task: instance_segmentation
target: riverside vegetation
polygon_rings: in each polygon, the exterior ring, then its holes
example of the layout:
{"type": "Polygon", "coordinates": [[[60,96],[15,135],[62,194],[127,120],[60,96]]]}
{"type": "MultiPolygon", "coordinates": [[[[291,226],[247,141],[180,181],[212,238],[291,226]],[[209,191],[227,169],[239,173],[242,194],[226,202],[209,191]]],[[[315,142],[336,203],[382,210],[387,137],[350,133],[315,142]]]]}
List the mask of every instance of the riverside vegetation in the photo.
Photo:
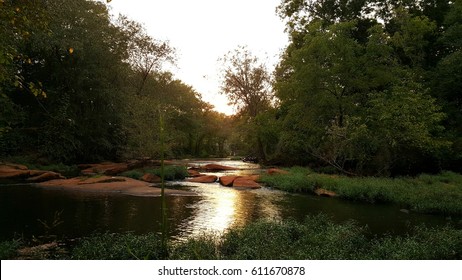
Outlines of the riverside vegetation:
{"type": "Polygon", "coordinates": [[[335,192],[340,198],[352,200],[376,203],[397,203],[410,210],[423,213],[433,213],[462,216],[462,175],[452,172],[443,172],[437,175],[422,174],[416,177],[399,177],[395,178],[377,177],[350,177],[342,175],[322,174],[316,173],[307,168],[294,167],[290,169],[288,174],[280,174],[276,176],[264,176],[260,179],[268,186],[290,192],[301,192],[314,193],[315,189],[322,188],[335,192]]]}
{"type": "MultiPolygon", "coordinates": [[[[462,231],[449,227],[438,228],[416,227],[406,236],[389,236],[371,237],[367,232],[367,228],[358,226],[352,222],[340,224],[331,222],[325,215],[308,216],[304,222],[284,221],[261,221],[250,224],[242,228],[231,229],[220,235],[206,234],[180,242],[170,243],[168,255],[164,256],[160,241],[161,237],[154,233],[142,235],[137,235],[130,233],[105,233],[83,238],[71,249],[63,253],[48,254],[38,253],[29,257],[36,259],[45,258],[50,259],[88,259],[92,260],[111,259],[117,260],[144,259],[262,259],[462,259],[462,231]]],[[[22,245],[20,241],[16,240],[0,243],[0,259],[14,258],[18,257],[17,249],[22,245]]]]}

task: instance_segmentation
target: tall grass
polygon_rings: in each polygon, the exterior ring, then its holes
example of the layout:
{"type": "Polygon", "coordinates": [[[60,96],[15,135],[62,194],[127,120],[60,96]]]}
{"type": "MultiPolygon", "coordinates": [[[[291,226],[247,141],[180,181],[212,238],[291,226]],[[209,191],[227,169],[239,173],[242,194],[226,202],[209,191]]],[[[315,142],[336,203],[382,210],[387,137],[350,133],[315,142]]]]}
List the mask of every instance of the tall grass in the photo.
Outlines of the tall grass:
{"type": "Polygon", "coordinates": [[[462,175],[451,172],[443,172],[437,175],[433,175],[423,174],[417,177],[388,178],[366,177],[351,177],[336,175],[332,175],[313,173],[311,170],[302,168],[292,168],[289,174],[271,175],[266,175],[261,178],[262,182],[271,187],[291,192],[312,192],[317,188],[322,188],[336,192],[340,198],[374,203],[379,202],[391,202],[400,204],[415,211],[425,213],[439,213],[455,215],[462,215],[462,175]]]}
{"type": "MultiPolygon", "coordinates": [[[[400,236],[371,237],[366,227],[361,227],[353,222],[337,224],[324,215],[308,216],[304,222],[286,221],[261,221],[250,224],[242,228],[231,229],[220,236],[211,234],[204,234],[181,243],[170,244],[168,259],[175,259],[282,259],[427,259],[462,259],[462,231],[450,227],[436,228],[428,228],[424,226],[415,227],[409,235],[400,236]]],[[[144,258],[157,259],[162,258],[160,236],[152,234],[138,236],[130,234],[106,234],[94,236],[84,239],[73,251],[71,257],[75,259],[133,259],[144,258]]]]}
{"type": "MultiPolygon", "coordinates": [[[[182,180],[188,176],[187,169],[185,166],[165,165],[163,170],[165,180],[170,181],[178,180],[182,180]]],[[[145,168],[141,169],[130,170],[122,173],[121,172],[121,176],[129,177],[135,179],[140,179],[144,174],[148,173],[156,175],[161,177],[162,173],[161,168],[145,168]]]]}

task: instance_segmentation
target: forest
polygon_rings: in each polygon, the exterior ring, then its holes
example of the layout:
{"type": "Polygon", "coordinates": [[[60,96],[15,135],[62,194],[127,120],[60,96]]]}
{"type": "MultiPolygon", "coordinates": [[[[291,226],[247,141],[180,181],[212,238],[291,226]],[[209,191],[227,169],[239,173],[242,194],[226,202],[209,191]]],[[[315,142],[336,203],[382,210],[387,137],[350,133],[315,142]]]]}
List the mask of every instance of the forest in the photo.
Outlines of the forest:
{"type": "Polygon", "coordinates": [[[238,47],[222,57],[221,93],[226,95],[238,112],[232,116],[216,113],[211,105],[201,100],[201,94],[189,85],[173,77],[167,66],[175,64],[176,49],[168,43],[152,37],[141,24],[122,16],[113,18],[104,2],[80,0],[72,1],[45,0],[24,1],[0,0],[0,158],[13,158],[45,164],[56,163],[72,164],[109,160],[116,161],[145,157],[158,158],[160,154],[160,131],[164,129],[166,157],[170,158],[244,156],[254,156],[263,164],[287,166],[299,165],[312,167],[321,171],[354,175],[392,176],[439,172],[443,170],[461,171],[462,153],[462,1],[434,0],[282,0],[275,11],[285,24],[290,43],[281,55],[276,69],[270,69],[246,47],[238,47]]]}

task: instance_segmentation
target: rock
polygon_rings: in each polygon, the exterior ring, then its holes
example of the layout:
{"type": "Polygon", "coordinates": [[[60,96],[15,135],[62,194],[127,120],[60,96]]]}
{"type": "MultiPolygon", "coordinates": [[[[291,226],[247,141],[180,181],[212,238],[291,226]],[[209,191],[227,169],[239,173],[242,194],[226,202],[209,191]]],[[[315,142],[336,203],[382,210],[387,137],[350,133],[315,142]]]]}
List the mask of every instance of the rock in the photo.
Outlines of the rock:
{"type": "Polygon", "coordinates": [[[0,169],[2,166],[6,166],[4,167],[20,170],[28,170],[28,167],[24,165],[11,163],[1,163],[0,165],[0,169]]]}
{"type": "Polygon", "coordinates": [[[202,174],[198,171],[194,169],[190,169],[192,168],[188,169],[187,170],[188,174],[190,177],[194,177],[205,176],[202,174]]]}
{"type": "Polygon", "coordinates": [[[235,179],[239,178],[239,176],[223,176],[219,178],[219,181],[221,185],[226,186],[232,186],[235,179]]]}
{"type": "Polygon", "coordinates": [[[158,176],[150,173],[145,173],[140,179],[146,182],[153,183],[161,183],[162,179],[158,176]]]}
{"type": "Polygon", "coordinates": [[[188,182],[203,183],[211,183],[215,182],[218,178],[217,176],[211,175],[206,175],[202,176],[193,178],[187,179],[188,182]]]}
{"type": "Polygon", "coordinates": [[[321,188],[318,188],[314,190],[315,193],[320,196],[333,197],[337,196],[337,194],[335,192],[331,191],[321,188]]]}
{"type": "Polygon", "coordinates": [[[82,164],[78,166],[84,168],[86,168],[81,171],[82,174],[88,175],[95,174],[116,175],[126,171],[129,170],[128,164],[124,163],[102,162],[104,163],[94,164],[86,164],[88,165],[82,164]]]}
{"type": "Polygon", "coordinates": [[[233,183],[233,187],[238,188],[253,189],[257,189],[262,187],[256,182],[255,181],[243,178],[236,178],[233,183]]]}
{"type": "Polygon", "coordinates": [[[410,211],[407,209],[400,209],[400,212],[407,214],[410,214],[410,211]]]}
{"type": "Polygon", "coordinates": [[[207,171],[222,171],[231,170],[235,170],[238,168],[216,164],[208,164],[204,166],[201,168],[207,171]]]}
{"type": "Polygon", "coordinates": [[[273,168],[271,168],[267,170],[267,172],[269,175],[282,174],[289,174],[289,172],[281,169],[273,168]]]}
{"type": "MultiPolygon", "coordinates": [[[[42,182],[50,180],[59,179],[66,179],[61,174],[54,172],[49,171],[45,171],[38,175],[28,178],[27,181],[32,182],[42,182]]],[[[35,170],[32,170],[31,173],[32,174],[35,170]]]]}
{"type": "Polygon", "coordinates": [[[28,170],[15,169],[11,167],[2,165],[1,167],[0,165],[0,179],[11,179],[26,178],[30,176],[30,171],[28,170]]]}
{"type": "Polygon", "coordinates": [[[254,174],[256,175],[241,176],[242,179],[251,180],[257,182],[261,181],[260,180],[260,175],[258,175],[254,174]]]}

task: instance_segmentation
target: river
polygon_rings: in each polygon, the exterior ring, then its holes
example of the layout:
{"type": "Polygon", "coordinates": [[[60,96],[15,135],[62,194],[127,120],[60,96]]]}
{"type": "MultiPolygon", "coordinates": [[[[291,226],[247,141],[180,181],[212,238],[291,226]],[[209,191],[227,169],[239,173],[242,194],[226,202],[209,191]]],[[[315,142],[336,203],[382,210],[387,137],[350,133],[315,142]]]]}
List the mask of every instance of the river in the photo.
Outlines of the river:
{"type": "MultiPolygon", "coordinates": [[[[399,206],[390,204],[368,204],[303,194],[291,194],[266,188],[254,190],[238,190],[222,186],[217,183],[208,184],[181,182],[170,182],[168,187],[185,189],[197,193],[199,196],[173,196],[167,197],[169,232],[172,239],[180,240],[204,233],[220,233],[232,227],[241,226],[260,219],[284,220],[291,219],[302,221],[308,215],[324,213],[331,217],[334,221],[341,222],[352,219],[361,225],[368,226],[370,234],[402,234],[408,231],[412,226],[424,223],[430,226],[440,226],[448,223],[448,219],[439,215],[428,215],[402,211],[399,206]]],[[[29,237],[50,234],[72,238],[90,235],[95,232],[133,232],[139,234],[160,230],[160,197],[139,197],[126,195],[77,192],[44,189],[28,185],[2,185],[0,189],[0,240],[21,236],[29,237]]],[[[178,161],[178,163],[196,166],[213,163],[237,167],[241,170],[213,174],[220,176],[226,174],[254,174],[262,171],[258,165],[238,161],[218,160],[210,161],[202,160],[178,161]]]]}

